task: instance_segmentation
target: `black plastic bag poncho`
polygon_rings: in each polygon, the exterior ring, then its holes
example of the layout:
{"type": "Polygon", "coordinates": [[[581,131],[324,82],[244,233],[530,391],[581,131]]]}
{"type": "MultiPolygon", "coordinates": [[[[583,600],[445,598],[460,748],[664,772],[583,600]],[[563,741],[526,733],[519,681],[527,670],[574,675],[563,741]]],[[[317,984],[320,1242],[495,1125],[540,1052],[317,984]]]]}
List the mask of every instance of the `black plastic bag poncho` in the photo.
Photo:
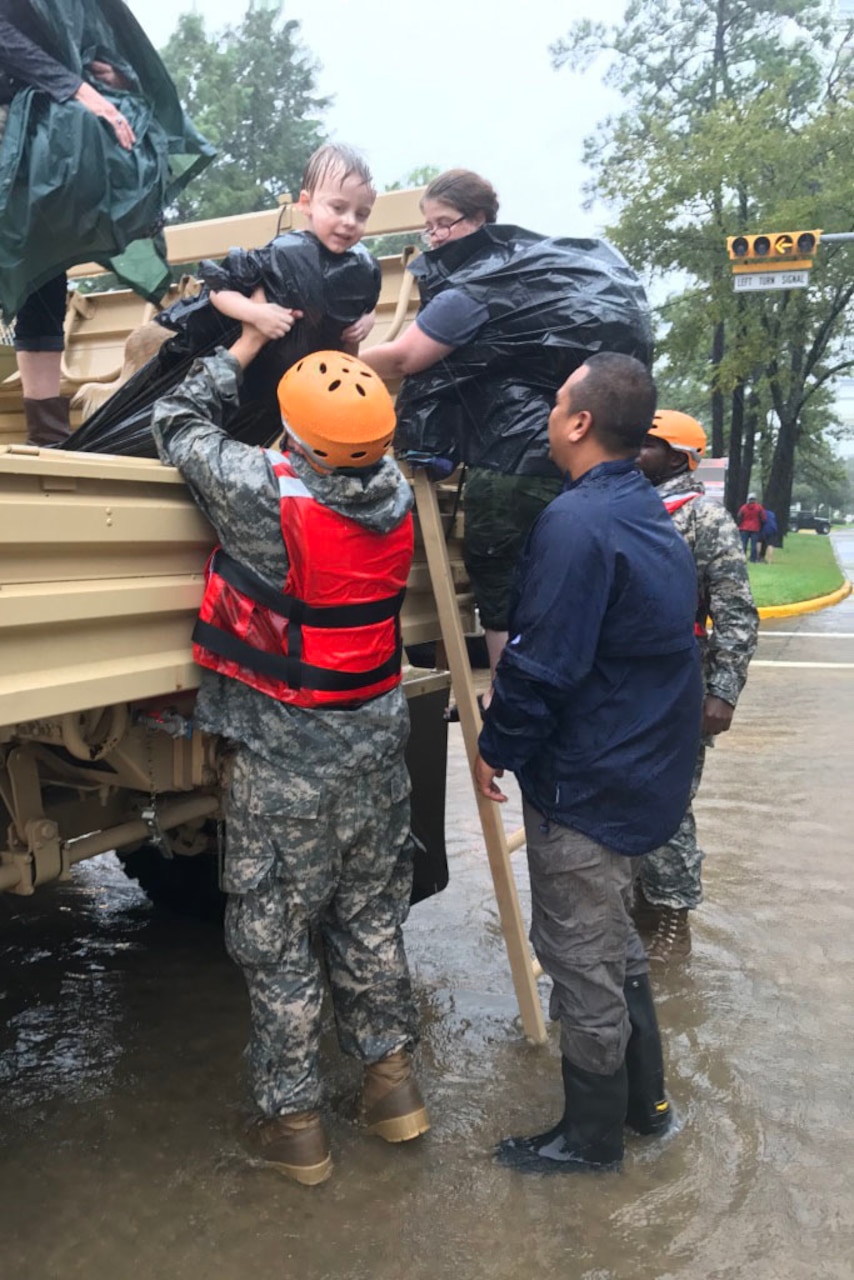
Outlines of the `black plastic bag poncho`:
{"type": "Polygon", "coordinates": [[[267,445],[283,433],[277,399],[277,384],[288,367],[312,351],[340,348],[342,330],[377,305],[382,277],[378,263],[361,244],[340,255],[327,250],[310,231],[291,231],[254,251],[232,250],[221,265],[204,261],[199,270],[206,287],[198,297],[177,302],[155,318],[176,334],[62,445],[64,449],[157,457],[150,426],[156,399],[170,393],[185,377],[195,359],[234,343],[242,327],[217,311],[208,299],[210,290],[234,290],[248,297],[260,284],[268,301],[304,312],[287,336],[267,344],[244,373],[237,412],[223,424],[231,436],[246,443],[267,445]]]}
{"type": "Polygon", "coordinates": [[[0,150],[0,309],[10,319],[32,292],[67,268],[91,260],[116,273],[122,281],[155,303],[168,287],[170,276],[159,231],[165,206],[216,154],[184,114],[175,88],[161,60],[137,21],[120,0],[22,0],[32,13],[33,28],[44,32],[44,47],[51,56],[114,102],[133,128],[137,141],[129,152],[119,146],[111,126],[75,101],[56,102],[46,93],[30,87],[20,89],[12,100],[0,150]],[[133,85],[131,91],[115,90],[92,78],[85,68],[93,59],[109,62],[133,85]]]}
{"type": "Polygon", "coordinates": [[[397,401],[398,426],[394,445],[398,455],[416,464],[440,458],[510,474],[555,474],[548,456],[548,420],[556,392],[569,375],[593,353],[610,351],[633,355],[649,366],[653,354],[648,304],[641,281],[614,247],[598,239],[549,238],[509,225],[487,225],[470,235],[422,254],[408,267],[417,280],[423,306],[446,289],[457,288],[488,309],[489,317],[473,339],[431,368],[406,378],[397,401]]]}

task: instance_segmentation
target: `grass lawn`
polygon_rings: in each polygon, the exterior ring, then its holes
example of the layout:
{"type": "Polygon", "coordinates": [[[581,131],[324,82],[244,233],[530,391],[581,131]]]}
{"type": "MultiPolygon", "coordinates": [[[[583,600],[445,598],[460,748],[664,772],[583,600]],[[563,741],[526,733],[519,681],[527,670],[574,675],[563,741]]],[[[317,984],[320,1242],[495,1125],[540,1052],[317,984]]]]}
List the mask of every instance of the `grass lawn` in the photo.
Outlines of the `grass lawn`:
{"type": "Polygon", "coordinates": [[[748,564],[749,576],[757,607],[787,604],[829,594],[841,586],[845,579],[834,555],[831,538],[811,532],[787,534],[784,547],[774,549],[773,564],[748,564]]]}

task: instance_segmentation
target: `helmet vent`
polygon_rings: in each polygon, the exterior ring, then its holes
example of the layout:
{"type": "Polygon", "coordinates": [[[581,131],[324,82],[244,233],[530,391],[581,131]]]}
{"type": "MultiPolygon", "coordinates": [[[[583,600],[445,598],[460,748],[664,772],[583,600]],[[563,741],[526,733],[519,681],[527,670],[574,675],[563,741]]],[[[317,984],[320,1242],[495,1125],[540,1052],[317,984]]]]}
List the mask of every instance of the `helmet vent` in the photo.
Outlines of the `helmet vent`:
{"type": "Polygon", "coordinates": [[[320,448],[316,448],[312,450],[316,456],[326,458],[328,455],[327,451],[319,449],[320,448]]]}
{"type": "Polygon", "coordinates": [[[332,392],[338,389],[341,385],[341,378],[332,381],[329,385],[327,389],[328,391],[332,392]]]}
{"type": "Polygon", "coordinates": [[[328,366],[324,361],[319,364],[319,370],[322,374],[326,374],[328,366]]]}
{"type": "Polygon", "coordinates": [[[367,456],[367,450],[362,450],[351,453],[351,458],[355,460],[367,456]]]}
{"type": "Polygon", "coordinates": [[[363,397],[366,397],[366,392],[364,388],[360,384],[356,383],[355,386],[357,393],[363,397]]]}

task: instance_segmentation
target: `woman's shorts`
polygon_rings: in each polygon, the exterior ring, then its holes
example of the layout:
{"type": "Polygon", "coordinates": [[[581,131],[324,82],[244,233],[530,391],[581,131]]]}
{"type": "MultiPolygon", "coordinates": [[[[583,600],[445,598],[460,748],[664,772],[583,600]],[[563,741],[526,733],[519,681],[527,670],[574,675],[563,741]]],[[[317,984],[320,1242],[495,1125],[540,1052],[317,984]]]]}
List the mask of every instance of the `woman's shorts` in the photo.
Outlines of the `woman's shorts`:
{"type": "Polygon", "coordinates": [[[464,495],[464,560],[470,579],[482,626],[493,631],[507,631],[510,593],[517,563],[532,525],[545,507],[562,492],[563,484],[561,477],[510,475],[483,469],[471,469],[467,472],[464,495]]]}
{"type": "Polygon", "coordinates": [[[27,352],[62,351],[64,347],[63,330],[67,299],[67,275],[63,272],[44,284],[37,291],[30,295],[21,307],[16,318],[14,337],[14,346],[16,350],[27,352]]]}

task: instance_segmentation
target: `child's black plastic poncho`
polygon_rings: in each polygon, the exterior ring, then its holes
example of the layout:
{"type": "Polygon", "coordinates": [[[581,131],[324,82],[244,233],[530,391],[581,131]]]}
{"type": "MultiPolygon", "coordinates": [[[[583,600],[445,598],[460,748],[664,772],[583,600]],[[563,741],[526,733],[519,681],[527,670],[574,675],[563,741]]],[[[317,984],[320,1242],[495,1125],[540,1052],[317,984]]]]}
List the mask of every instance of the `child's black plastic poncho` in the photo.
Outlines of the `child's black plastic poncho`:
{"type": "Polygon", "coordinates": [[[89,82],[116,105],[133,128],[137,141],[129,152],[119,145],[110,126],[74,100],[56,102],[45,92],[24,86],[13,96],[0,151],[0,309],[10,319],[32,292],[73,265],[94,261],[115,273],[138,292],[156,302],[162,297],[170,278],[160,231],[163,212],[179,191],[216,155],[214,149],[199,135],[183,111],[174,85],[156,51],[127,7],[116,0],[20,0],[16,9],[28,17],[27,29],[42,33],[42,46],[57,62],[89,82]],[[133,86],[128,91],[111,89],[89,75],[85,68],[93,59],[109,62],[133,86]]]}
{"type": "Polygon", "coordinates": [[[234,290],[248,297],[261,284],[268,301],[304,312],[287,336],[267,344],[247,369],[240,390],[240,407],[224,425],[231,437],[252,444],[268,445],[281,435],[282,429],[276,394],[280,377],[294,362],[312,351],[340,348],[342,331],[377,304],[381,280],[379,264],[360,244],[342,254],[330,253],[310,231],[288,232],[257,251],[232,250],[221,265],[204,261],[199,269],[206,286],[197,298],[176,302],[156,319],[176,334],[63,444],[65,449],[157,457],[150,428],[155,400],[170,393],[182,381],[195,359],[232,344],[239,335],[241,325],[220,314],[209,301],[209,291],[234,290]]]}
{"type": "Polygon", "coordinates": [[[619,253],[606,242],[595,239],[548,238],[515,226],[492,225],[419,256],[411,265],[424,305],[447,288],[459,289],[487,308],[490,316],[474,339],[428,370],[406,378],[397,401],[398,425],[395,441],[397,454],[415,463],[440,458],[510,474],[555,474],[548,457],[548,420],[556,392],[570,374],[592,354],[607,351],[629,354],[651,364],[652,345],[648,303],[640,280],[619,253]]]}

